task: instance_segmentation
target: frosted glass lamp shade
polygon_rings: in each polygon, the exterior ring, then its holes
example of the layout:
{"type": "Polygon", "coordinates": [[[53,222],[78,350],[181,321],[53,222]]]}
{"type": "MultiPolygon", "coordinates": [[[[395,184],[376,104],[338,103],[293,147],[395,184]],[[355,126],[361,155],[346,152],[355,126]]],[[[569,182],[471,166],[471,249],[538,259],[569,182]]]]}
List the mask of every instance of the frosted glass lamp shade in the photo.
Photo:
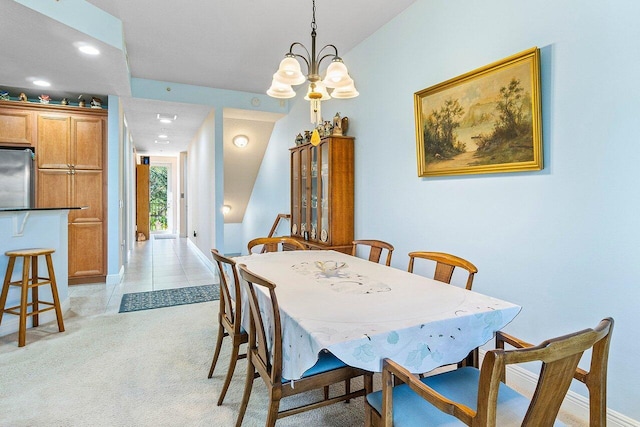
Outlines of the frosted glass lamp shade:
{"type": "Polygon", "coordinates": [[[273,98],[286,99],[295,97],[295,92],[290,85],[284,84],[277,82],[275,78],[272,81],[271,87],[268,89],[266,93],[273,98]]]}
{"type": "Polygon", "coordinates": [[[353,80],[349,76],[347,68],[344,63],[340,60],[334,60],[327,69],[326,75],[323,81],[326,87],[330,88],[334,88],[347,86],[353,83],[353,80]]]}
{"type": "Polygon", "coordinates": [[[286,56],[281,62],[278,71],[274,75],[274,79],[280,83],[290,85],[297,85],[301,84],[305,82],[306,78],[301,71],[300,64],[294,57],[286,56]]]}
{"type": "Polygon", "coordinates": [[[346,99],[358,97],[359,93],[356,89],[353,82],[347,86],[334,89],[332,93],[332,97],[338,99],[346,99]]]}

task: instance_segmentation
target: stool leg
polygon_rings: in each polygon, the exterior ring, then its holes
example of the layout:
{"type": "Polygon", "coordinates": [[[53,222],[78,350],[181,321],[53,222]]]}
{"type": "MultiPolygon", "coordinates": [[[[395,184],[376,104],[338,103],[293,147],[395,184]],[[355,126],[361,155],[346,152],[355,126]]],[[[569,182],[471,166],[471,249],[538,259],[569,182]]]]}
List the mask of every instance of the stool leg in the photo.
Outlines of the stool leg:
{"type": "Polygon", "coordinates": [[[0,324],[1,324],[4,311],[8,294],[8,291],[10,287],[9,283],[10,283],[13,271],[16,258],[15,256],[10,256],[9,259],[3,284],[2,292],[0,296],[0,324]]]}
{"type": "Polygon", "coordinates": [[[32,296],[32,313],[36,313],[32,315],[32,326],[36,328],[39,324],[38,303],[39,302],[38,295],[38,288],[37,284],[39,283],[38,268],[38,255],[31,258],[31,280],[32,288],[31,286],[32,296]]]}
{"type": "Polygon", "coordinates": [[[2,294],[0,294],[0,324],[2,324],[2,316],[4,313],[4,307],[7,303],[7,296],[9,293],[9,282],[11,282],[11,277],[13,274],[13,267],[16,262],[16,257],[10,255],[9,259],[9,263],[7,265],[7,271],[4,276],[4,282],[2,286],[2,294]]]}
{"type": "Polygon", "coordinates": [[[26,329],[27,307],[28,292],[29,274],[30,262],[31,256],[23,256],[23,269],[22,273],[21,294],[21,298],[19,320],[19,341],[18,346],[21,347],[25,345],[26,339],[26,329]]]}
{"type": "Polygon", "coordinates": [[[51,288],[53,300],[59,332],[64,332],[65,328],[64,327],[63,319],[60,302],[57,290],[57,284],[54,271],[51,255],[47,254],[46,256],[45,254],[47,267],[48,269],[49,279],[51,283],[51,288]]]}

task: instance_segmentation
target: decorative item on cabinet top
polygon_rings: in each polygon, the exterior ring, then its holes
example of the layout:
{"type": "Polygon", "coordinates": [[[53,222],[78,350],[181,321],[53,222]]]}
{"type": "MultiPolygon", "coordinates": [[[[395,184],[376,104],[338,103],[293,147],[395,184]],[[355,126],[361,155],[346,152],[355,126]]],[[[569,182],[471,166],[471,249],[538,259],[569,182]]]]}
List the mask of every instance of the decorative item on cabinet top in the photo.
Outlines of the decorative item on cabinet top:
{"type": "Polygon", "coordinates": [[[338,111],[331,121],[325,121],[319,124],[312,130],[306,130],[296,135],[295,140],[295,146],[299,146],[308,143],[316,143],[312,145],[316,145],[320,142],[317,140],[313,141],[314,132],[316,132],[320,139],[329,136],[346,136],[349,124],[349,117],[340,117],[340,113],[338,111]]]}
{"type": "MultiPolygon", "coordinates": [[[[78,104],[76,105],[71,104],[69,96],[63,96],[59,101],[50,95],[46,94],[39,94],[32,92],[29,93],[25,92],[14,92],[12,97],[11,88],[5,89],[0,89],[0,101],[13,101],[26,102],[38,104],[59,105],[72,107],[74,106],[83,107],[87,106],[82,94],[78,96],[78,104]]],[[[106,104],[102,102],[102,99],[96,96],[92,96],[90,106],[97,109],[102,108],[107,108],[106,104]]]]}

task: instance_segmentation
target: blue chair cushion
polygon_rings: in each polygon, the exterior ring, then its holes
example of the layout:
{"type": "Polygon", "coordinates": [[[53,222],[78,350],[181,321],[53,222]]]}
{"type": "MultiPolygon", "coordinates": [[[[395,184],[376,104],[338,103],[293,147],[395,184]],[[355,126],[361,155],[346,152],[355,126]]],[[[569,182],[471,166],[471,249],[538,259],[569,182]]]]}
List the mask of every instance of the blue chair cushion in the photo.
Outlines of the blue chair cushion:
{"type": "MultiPolygon", "coordinates": [[[[403,384],[393,388],[393,419],[394,427],[421,426],[463,426],[466,425],[453,416],[442,412],[411,390],[407,385],[403,384]]],[[[472,367],[465,367],[421,379],[422,382],[428,385],[439,393],[448,398],[476,410],[479,375],[479,370],[472,367]]],[[[498,395],[498,411],[496,425],[501,427],[514,426],[520,426],[531,401],[501,382],[498,395]]],[[[367,395],[367,402],[380,413],[382,413],[382,390],[367,395]]],[[[554,426],[565,426],[561,422],[557,421],[554,426]]]]}
{"type": "MultiPolygon", "coordinates": [[[[315,365],[310,368],[303,374],[302,378],[304,378],[347,366],[347,365],[331,353],[327,351],[321,351],[319,354],[318,360],[315,365]]],[[[282,383],[290,382],[290,380],[282,378],[282,383]]]]}

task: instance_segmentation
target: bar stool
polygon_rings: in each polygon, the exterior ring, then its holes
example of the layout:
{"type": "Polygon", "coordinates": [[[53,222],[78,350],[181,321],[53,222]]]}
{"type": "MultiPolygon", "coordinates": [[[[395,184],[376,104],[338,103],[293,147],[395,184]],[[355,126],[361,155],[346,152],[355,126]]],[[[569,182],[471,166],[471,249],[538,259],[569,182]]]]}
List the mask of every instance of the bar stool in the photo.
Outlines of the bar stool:
{"type": "Polygon", "coordinates": [[[26,321],[28,315],[33,317],[33,327],[37,327],[39,323],[39,314],[51,310],[55,309],[58,328],[60,332],[64,331],[63,319],[51,255],[56,250],[44,248],[35,248],[10,251],[4,252],[9,259],[1,295],[0,296],[0,325],[4,313],[12,314],[19,316],[19,334],[18,347],[25,346],[26,336],[26,321]],[[10,286],[19,286],[21,290],[20,305],[7,308],[5,306],[10,286]],[[11,282],[14,266],[17,257],[23,257],[22,280],[11,282]],[[40,301],[38,297],[38,286],[50,285],[53,302],[40,301]],[[45,256],[49,277],[39,277],[38,272],[38,256],[45,256]],[[29,288],[32,292],[32,303],[27,303],[29,288]],[[40,308],[39,303],[49,307],[40,308]],[[31,306],[31,311],[27,312],[27,306],[31,306]],[[28,274],[31,265],[31,276],[28,274]]]}

